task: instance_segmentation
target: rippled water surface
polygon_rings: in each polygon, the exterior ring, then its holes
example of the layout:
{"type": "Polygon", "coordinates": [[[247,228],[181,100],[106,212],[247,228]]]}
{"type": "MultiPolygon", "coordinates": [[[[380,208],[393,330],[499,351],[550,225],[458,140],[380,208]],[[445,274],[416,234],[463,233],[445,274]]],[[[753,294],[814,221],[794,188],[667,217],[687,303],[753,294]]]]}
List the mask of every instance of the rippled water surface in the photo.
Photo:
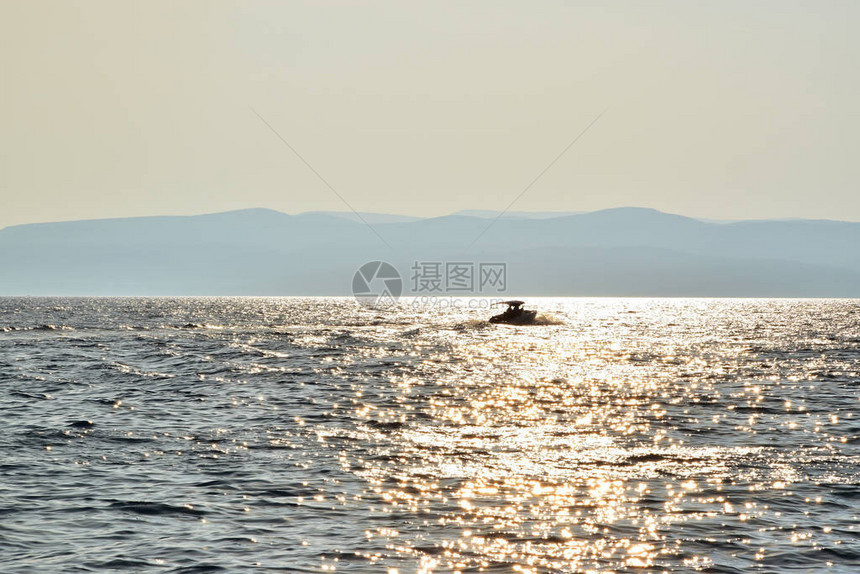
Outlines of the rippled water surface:
{"type": "Polygon", "coordinates": [[[348,299],[0,299],[0,572],[132,572],[342,571],[353,572],[555,572],[652,570],[725,572],[858,571],[860,566],[860,333],[860,301],[841,300],[546,299],[529,301],[549,314],[551,324],[527,327],[488,325],[485,311],[408,306],[388,311],[367,311],[348,299]]]}

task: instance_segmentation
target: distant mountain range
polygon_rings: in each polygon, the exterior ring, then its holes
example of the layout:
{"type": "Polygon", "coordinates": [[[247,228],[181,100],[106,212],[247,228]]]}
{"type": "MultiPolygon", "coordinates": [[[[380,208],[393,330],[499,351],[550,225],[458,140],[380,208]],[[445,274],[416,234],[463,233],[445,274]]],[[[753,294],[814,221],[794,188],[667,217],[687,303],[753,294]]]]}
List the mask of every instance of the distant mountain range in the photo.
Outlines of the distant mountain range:
{"type": "Polygon", "coordinates": [[[263,208],[195,216],[147,217],[19,225],[0,230],[0,295],[350,295],[355,272],[365,261],[390,261],[401,273],[406,293],[444,295],[416,290],[414,263],[467,264],[475,267],[474,289],[446,293],[497,296],[562,295],[612,296],[855,297],[860,297],[860,223],[816,220],[709,222],[642,208],[620,208],[587,213],[512,213],[496,219],[497,212],[467,212],[434,218],[330,212],[291,215],[263,208]],[[477,267],[481,262],[506,264],[506,290],[480,289],[477,267]]]}

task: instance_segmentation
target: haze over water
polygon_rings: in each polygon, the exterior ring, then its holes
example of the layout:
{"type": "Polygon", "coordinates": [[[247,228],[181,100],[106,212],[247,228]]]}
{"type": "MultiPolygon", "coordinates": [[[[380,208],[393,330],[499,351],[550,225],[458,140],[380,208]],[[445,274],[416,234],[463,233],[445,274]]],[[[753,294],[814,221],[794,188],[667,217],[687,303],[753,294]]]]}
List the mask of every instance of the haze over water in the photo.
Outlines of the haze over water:
{"type": "Polygon", "coordinates": [[[486,310],[414,307],[407,302],[388,312],[362,309],[352,299],[274,298],[42,299],[0,298],[0,390],[5,398],[0,440],[0,572],[293,572],[331,570],[347,572],[551,572],[660,570],[724,572],[855,571],[860,567],[859,488],[860,300],[535,299],[528,302],[552,316],[554,324],[525,327],[488,325],[486,310]]]}

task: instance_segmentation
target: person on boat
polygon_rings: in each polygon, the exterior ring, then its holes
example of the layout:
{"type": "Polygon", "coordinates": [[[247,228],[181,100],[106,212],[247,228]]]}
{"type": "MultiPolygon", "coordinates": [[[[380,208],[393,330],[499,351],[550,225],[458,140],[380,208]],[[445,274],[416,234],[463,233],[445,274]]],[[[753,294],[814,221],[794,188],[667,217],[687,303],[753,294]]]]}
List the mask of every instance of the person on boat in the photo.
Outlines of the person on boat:
{"type": "Polygon", "coordinates": [[[490,322],[494,322],[494,323],[514,321],[522,315],[524,311],[522,307],[525,303],[522,301],[511,300],[513,301],[501,301],[496,304],[505,304],[509,306],[503,313],[496,315],[490,318],[490,322]]]}

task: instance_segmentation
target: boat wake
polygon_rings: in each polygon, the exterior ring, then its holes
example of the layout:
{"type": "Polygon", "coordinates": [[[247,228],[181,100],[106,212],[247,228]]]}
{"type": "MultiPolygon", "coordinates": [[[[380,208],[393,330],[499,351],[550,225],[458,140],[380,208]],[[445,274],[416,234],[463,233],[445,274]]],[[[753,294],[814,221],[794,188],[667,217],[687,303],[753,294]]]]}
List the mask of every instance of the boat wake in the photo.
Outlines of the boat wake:
{"type": "Polygon", "coordinates": [[[558,325],[565,324],[563,320],[551,314],[542,313],[538,313],[537,315],[531,324],[534,325],[558,325]]]}

